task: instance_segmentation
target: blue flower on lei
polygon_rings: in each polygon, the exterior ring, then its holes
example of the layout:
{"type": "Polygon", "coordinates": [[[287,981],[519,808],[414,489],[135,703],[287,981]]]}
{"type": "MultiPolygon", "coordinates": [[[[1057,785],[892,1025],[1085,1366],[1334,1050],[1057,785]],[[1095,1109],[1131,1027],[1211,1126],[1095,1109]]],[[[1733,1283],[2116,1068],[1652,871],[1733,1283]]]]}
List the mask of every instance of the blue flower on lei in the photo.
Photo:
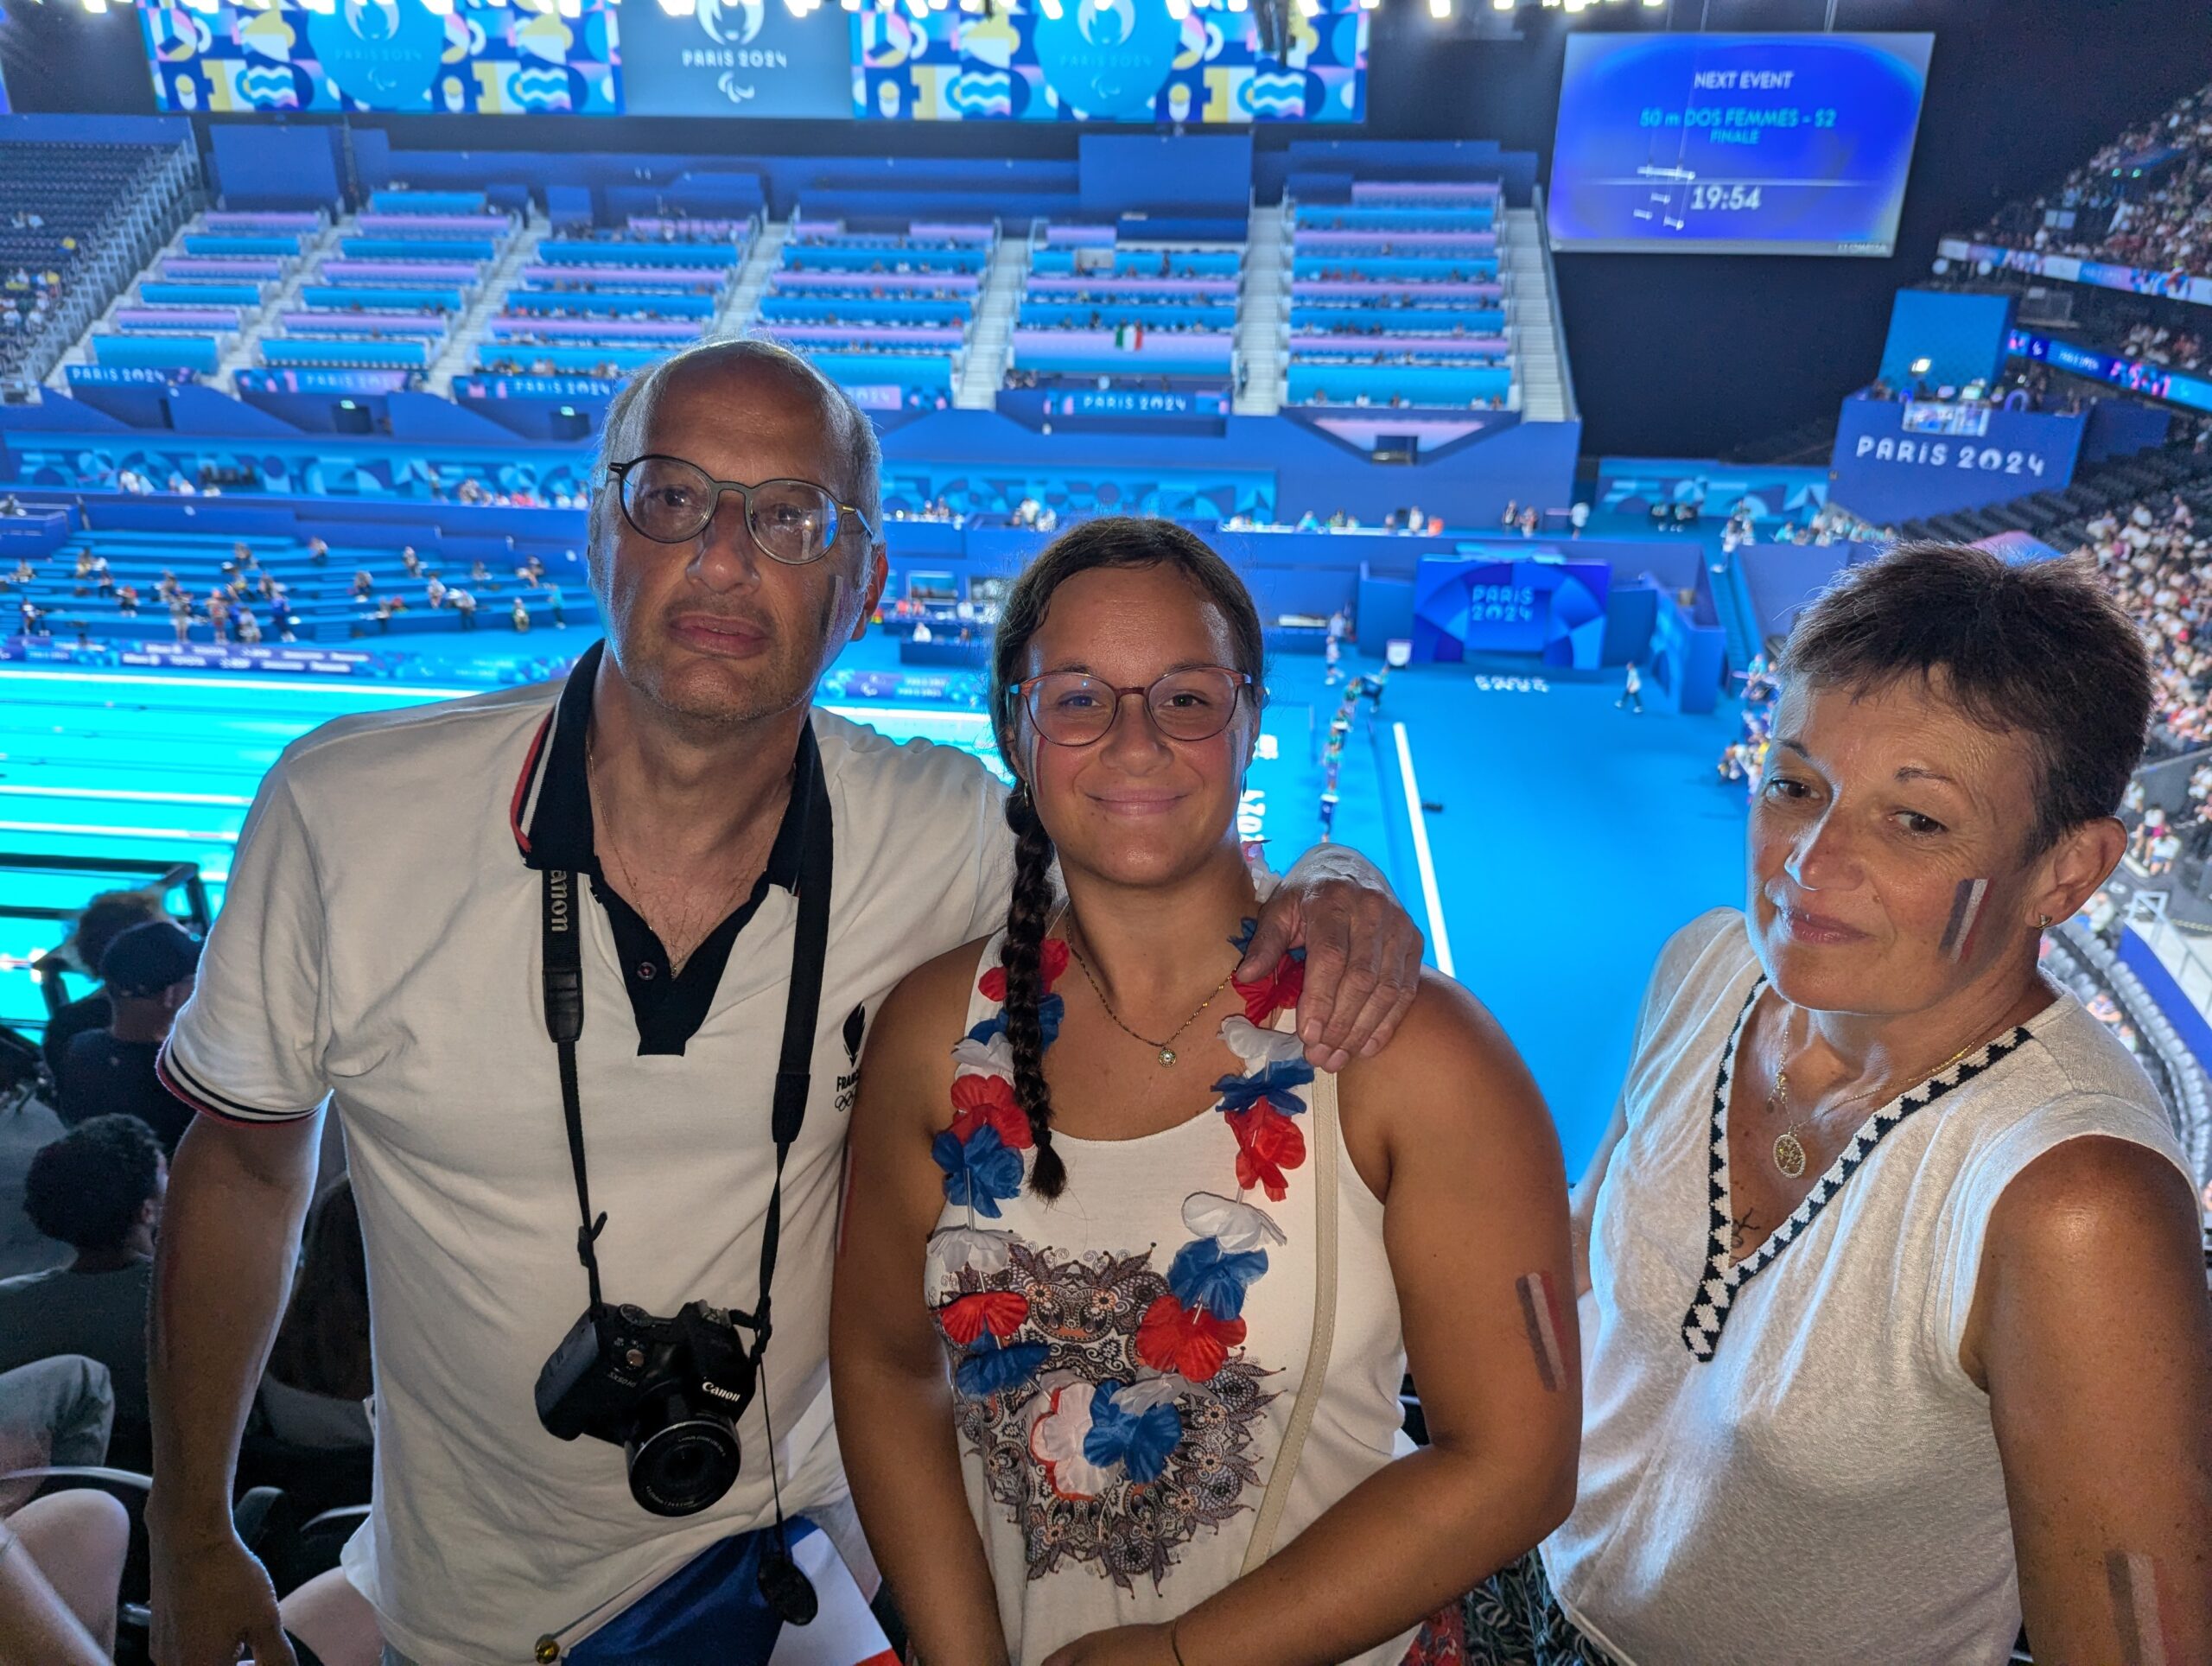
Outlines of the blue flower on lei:
{"type": "Polygon", "coordinates": [[[959,1392],[970,1398],[979,1399],[1027,1386],[1041,1367],[1050,1350],[1046,1344],[1033,1342],[1001,1343],[987,1329],[961,1359],[955,1376],[959,1392]]]}
{"type": "MultiPolygon", "coordinates": [[[[1226,941],[1241,954],[1248,952],[1256,934],[1258,921],[1256,918],[1246,917],[1241,919],[1238,934],[1226,941]]],[[[1287,958],[1302,963],[1306,958],[1306,949],[1302,945],[1294,947],[1287,951],[1287,958]]]]}
{"type": "Polygon", "coordinates": [[[1124,1384],[1109,1378],[1098,1384],[1090,1404],[1091,1426],[1084,1440],[1084,1458],[1102,1469],[1120,1462],[1134,1482],[1150,1483],[1161,1476],[1183,1433],[1179,1414],[1172,1402],[1133,1410],[1115,1403],[1124,1384]]]}
{"type": "Polygon", "coordinates": [[[1001,1217],[1000,1201],[1018,1196],[1025,1179],[1020,1154],[1005,1147],[996,1129],[985,1124],[976,1129],[964,1144],[949,1129],[940,1132],[932,1141],[931,1157],[944,1172],[944,1191],[949,1203],[973,1207],[978,1214],[995,1218],[1001,1217]]]}
{"type": "MultiPolygon", "coordinates": [[[[1064,997],[1053,993],[1041,999],[1038,1008],[1041,1044],[1049,1046],[1056,1040],[1065,1015],[1065,1005],[1064,997]]],[[[969,1039],[985,1045],[1007,1031],[1005,1013],[1002,1008],[976,1024],[969,1033],[969,1039]]]]}
{"type": "Polygon", "coordinates": [[[1302,1058],[1275,1061],[1249,1075],[1226,1075],[1214,1083],[1214,1091],[1222,1097],[1218,1109],[1226,1113],[1243,1112],[1263,1102],[1285,1116],[1298,1115],[1305,1107],[1295,1089],[1313,1081],[1315,1071],[1302,1058]]]}
{"type": "Polygon", "coordinates": [[[1187,1243],[1176,1255],[1166,1278],[1170,1292],[1186,1310],[1202,1308],[1221,1319],[1238,1319],[1249,1288],[1268,1269],[1268,1256],[1263,1250],[1225,1253],[1217,1240],[1208,1237],[1187,1243]]]}

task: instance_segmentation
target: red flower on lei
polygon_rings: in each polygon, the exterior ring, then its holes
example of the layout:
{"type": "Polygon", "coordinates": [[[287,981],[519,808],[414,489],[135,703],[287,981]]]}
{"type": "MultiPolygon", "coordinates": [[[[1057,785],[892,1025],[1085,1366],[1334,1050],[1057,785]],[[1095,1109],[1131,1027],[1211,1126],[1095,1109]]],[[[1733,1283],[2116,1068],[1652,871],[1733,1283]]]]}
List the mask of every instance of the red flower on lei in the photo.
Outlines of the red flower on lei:
{"type": "Polygon", "coordinates": [[[979,1128],[987,1126],[997,1130],[1001,1143],[1008,1150],[1027,1150],[1033,1142],[1029,1121],[1015,1102],[1011,1084],[1002,1077],[976,1074],[957,1076],[951,1085],[951,1098],[956,1112],[950,1131],[963,1146],[979,1128]]]}
{"type": "MultiPolygon", "coordinates": [[[[1049,994],[1058,979],[1065,971],[1070,961],[1069,944],[1062,938],[1047,938],[1043,944],[1040,967],[1044,993],[1049,994]]],[[[985,970],[979,982],[979,992],[987,999],[1003,1005],[1007,998],[1007,974],[1001,964],[985,970]]]]}
{"type": "Polygon", "coordinates": [[[1236,1167],[1240,1188],[1262,1187],[1271,1201],[1285,1201],[1288,1190],[1284,1171],[1302,1166],[1306,1157],[1306,1144],[1300,1126],[1262,1100],[1246,1111],[1226,1113],[1226,1120],[1238,1143],[1236,1167]]]}
{"type": "Polygon", "coordinates": [[[1266,1027],[1279,1010],[1295,1008],[1303,991],[1304,960],[1286,953],[1268,976],[1255,982],[1233,982],[1231,986],[1243,1000],[1246,1019],[1255,1025],[1266,1027]]]}
{"type": "Polygon", "coordinates": [[[1141,1319],[1135,1341],[1135,1354],[1143,1364],[1162,1372],[1179,1374],[1192,1383],[1210,1381],[1225,1363],[1229,1349],[1244,1342],[1247,1327],[1243,1319],[1223,1319],[1204,1310],[1185,1309],[1173,1295],[1163,1294],[1155,1300],[1141,1319]]]}
{"type": "Polygon", "coordinates": [[[1018,1292],[1000,1290],[976,1293],[960,1297],[938,1310],[938,1319],[947,1337],[963,1347],[973,1345],[986,1330],[1001,1341],[1014,1333],[1028,1318],[1029,1300],[1018,1292]]]}

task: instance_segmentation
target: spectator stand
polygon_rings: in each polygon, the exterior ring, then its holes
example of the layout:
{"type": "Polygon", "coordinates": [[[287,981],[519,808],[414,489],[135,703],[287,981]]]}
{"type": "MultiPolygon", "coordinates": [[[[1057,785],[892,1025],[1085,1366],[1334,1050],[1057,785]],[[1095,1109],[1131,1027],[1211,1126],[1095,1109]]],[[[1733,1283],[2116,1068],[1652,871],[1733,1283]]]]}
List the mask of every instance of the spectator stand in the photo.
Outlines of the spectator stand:
{"type": "Polygon", "coordinates": [[[1049,418],[1109,416],[1158,406],[1162,414],[1224,415],[1236,370],[1240,293],[1244,281],[1244,243],[1122,241],[1114,225],[1041,224],[1033,231],[1027,277],[1014,317],[1004,378],[1001,410],[1024,410],[1034,404],[1049,418]]]}
{"type": "Polygon", "coordinates": [[[1357,181],[1343,201],[1287,200],[1291,279],[1287,399],[1294,405],[1346,405],[1414,410],[1519,410],[1520,404],[1498,244],[1500,189],[1496,183],[1357,181]]]}
{"type": "Polygon", "coordinates": [[[66,386],[60,366],[80,352],[76,344],[197,205],[200,191],[200,167],[187,129],[166,143],[102,143],[0,141],[0,389],[20,399],[47,381],[66,386]]]}
{"type": "Polygon", "coordinates": [[[512,258],[512,282],[499,288],[487,315],[461,332],[445,389],[433,374],[430,391],[449,391],[457,403],[513,396],[498,385],[516,378],[598,383],[607,398],[634,370],[698,339],[723,333],[731,326],[737,277],[760,231],[759,218],[632,216],[620,227],[581,234],[528,238],[512,258]]]}
{"type": "Polygon", "coordinates": [[[996,222],[917,219],[887,222],[810,217],[803,207],[791,218],[760,304],[756,330],[806,356],[868,410],[884,412],[950,408],[960,392],[983,290],[997,260],[1001,232],[996,222]]]}

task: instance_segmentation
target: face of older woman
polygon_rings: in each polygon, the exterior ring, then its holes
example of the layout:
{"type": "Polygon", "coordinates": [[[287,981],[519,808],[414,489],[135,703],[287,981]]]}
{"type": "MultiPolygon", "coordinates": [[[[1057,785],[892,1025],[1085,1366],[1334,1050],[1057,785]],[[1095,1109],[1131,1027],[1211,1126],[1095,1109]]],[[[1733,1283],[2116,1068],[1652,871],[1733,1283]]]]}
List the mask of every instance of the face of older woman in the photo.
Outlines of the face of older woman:
{"type": "Polygon", "coordinates": [[[2031,964],[2025,941],[2039,914],[2065,918],[2107,874],[2119,849],[2117,823],[2106,834],[2068,833],[2049,850],[2031,853],[2040,772],[2030,741],[1982,728],[1943,698],[1942,686],[1910,679],[1862,696],[1835,689],[1790,689],[1779,704],[1766,769],[1749,823],[1750,919],[1761,960],[1782,995],[1803,1008],[1877,1016],[1920,1012],[1983,980],[2026,975],[2031,964]]]}

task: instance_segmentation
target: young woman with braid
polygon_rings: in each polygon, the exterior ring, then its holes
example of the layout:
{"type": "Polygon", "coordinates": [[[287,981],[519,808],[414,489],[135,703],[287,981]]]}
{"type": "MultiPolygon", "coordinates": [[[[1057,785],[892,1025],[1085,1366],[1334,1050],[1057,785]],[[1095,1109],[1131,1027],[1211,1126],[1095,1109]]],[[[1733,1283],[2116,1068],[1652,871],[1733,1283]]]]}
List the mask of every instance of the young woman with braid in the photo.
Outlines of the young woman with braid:
{"type": "Polygon", "coordinates": [[[1045,550],[1007,596],[993,664],[995,738],[1018,784],[1007,806],[1020,854],[1005,931],[922,966],[899,986],[873,1028],[851,1141],[850,1184],[831,1324],[834,1395],[841,1445],[862,1521],[922,1658],[934,1666],[1395,1666],[1463,1659],[1454,1598],[1559,1523],[1574,1490],[1580,1383],[1561,1162],[1547,1113],[1510,1042],[1466,991],[1431,973],[1390,1046],[1317,1079],[1284,1024],[1298,968],[1250,987],[1230,979],[1268,877],[1247,869],[1234,825],[1264,695],[1261,627],[1243,585],[1206,545],[1168,521],[1106,518],[1078,526],[1045,550]],[[1400,1435],[1399,1388],[1410,1359],[1432,1443],[1417,1452],[1400,1435]]]}

